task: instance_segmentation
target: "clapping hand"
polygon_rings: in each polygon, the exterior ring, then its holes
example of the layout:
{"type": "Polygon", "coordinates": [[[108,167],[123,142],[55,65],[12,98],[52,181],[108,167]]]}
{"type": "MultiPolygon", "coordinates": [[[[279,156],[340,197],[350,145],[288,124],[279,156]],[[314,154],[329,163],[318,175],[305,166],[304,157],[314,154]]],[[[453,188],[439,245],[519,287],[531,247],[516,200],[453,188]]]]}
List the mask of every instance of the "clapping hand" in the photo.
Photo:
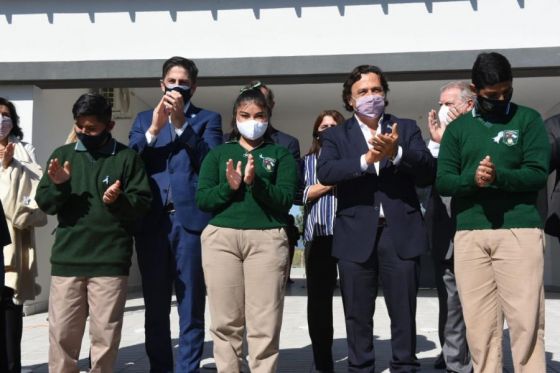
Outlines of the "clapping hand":
{"type": "Polygon", "coordinates": [[[49,163],[47,173],[50,180],[55,184],[61,184],[66,182],[70,179],[71,175],[71,166],[68,161],[64,162],[64,166],[61,166],[58,159],[54,157],[49,163]]]}
{"type": "Polygon", "coordinates": [[[164,103],[166,113],[169,115],[171,123],[177,128],[179,128],[183,126],[185,122],[184,103],[183,96],[178,92],[173,90],[165,92],[165,93],[162,99],[163,105],[164,103]]]}
{"type": "Polygon", "coordinates": [[[154,136],[157,136],[161,130],[166,124],[168,119],[168,112],[167,114],[164,100],[165,96],[164,96],[155,108],[153,112],[152,118],[152,122],[149,128],[149,132],[154,136]]]}
{"type": "Polygon", "coordinates": [[[397,123],[393,123],[390,134],[386,134],[380,133],[376,137],[371,139],[370,142],[373,146],[374,150],[380,153],[382,157],[394,159],[397,154],[398,150],[398,142],[399,136],[398,134],[397,123]]]}
{"type": "Polygon", "coordinates": [[[436,111],[432,109],[428,114],[428,127],[430,134],[431,140],[439,144],[440,143],[444,133],[447,125],[439,122],[438,120],[436,111]]]}
{"type": "Polygon", "coordinates": [[[226,166],[226,178],[229,185],[232,190],[238,190],[240,186],[242,178],[241,169],[242,162],[238,160],[236,168],[234,170],[233,164],[233,160],[229,159],[226,166]]]}
{"type": "Polygon", "coordinates": [[[13,159],[15,144],[13,143],[8,143],[5,148],[0,155],[0,157],[2,161],[2,167],[5,169],[9,166],[13,159]]]}
{"type": "Polygon", "coordinates": [[[122,192],[120,180],[116,180],[112,185],[108,187],[104,193],[103,198],[103,202],[107,205],[114,203],[122,192]]]}
{"type": "Polygon", "coordinates": [[[247,163],[245,169],[245,173],[244,178],[243,180],[246,185],[252,185],[254,180],[255,174],[255,172],[254,159],[252,154],[249,154],[248,157],[247,163]]]}
{"type": "Polygon", "coordinates": [[[489,155],[488,155],[482,160],[481,160],[475,174],[475,181],[478,187],[485,187],[489,185],[494,182],[495,178],[495,165],[493,164],[489,155]]]}

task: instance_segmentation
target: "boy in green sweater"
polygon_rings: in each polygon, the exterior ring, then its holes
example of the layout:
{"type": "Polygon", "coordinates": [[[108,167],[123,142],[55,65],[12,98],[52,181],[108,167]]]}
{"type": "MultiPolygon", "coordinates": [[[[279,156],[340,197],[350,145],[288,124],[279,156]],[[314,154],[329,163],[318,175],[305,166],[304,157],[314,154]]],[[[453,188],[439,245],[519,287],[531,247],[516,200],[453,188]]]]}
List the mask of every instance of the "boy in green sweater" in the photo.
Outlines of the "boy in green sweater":
{"type": "Polygon", "coordinates": [[[78,362],[81,343],[86,321],[89,313],[91,348],[91,372],[112,372],[120,340],[128,277],[132,251],[132,233],[136,219],[149,210],[151,199],[151,194],[143,163],[137,153],[112,138],[110,132],[114,125],[111,106],[102,95],[84,94],[75,103],[72,109],[78,141],[56,149],[49,159],[47,171],[40,181],[36,195],[36,200],[40,208],[50,214],[57,214],[58,224],[51,256],[52,272],[49,302],[49,369],[54,372],[78,371],[78,362]]]}
{"type": "Polygon", "coordinates": [[[471,87],[478,97],[475,108],[452,122],[444,133],[438,159],[437,187],[441,195],[452,196],[452,207],[457,219],[457,232],[454,239],[456,278],[467,329],[467,337],[475,372],[502,372],[501,334],[503,326],[500,315],[501,309],[506,317],[510,331],[515,372],[545,372],[543,259],[544,243],[541,220],[536,207],[537,192],[546,184],[550,152],[547,136],[541,117],[535,110],[511,103],[513,90],[511,66],[505,57],[497,53],[481,53],[473,65],[471,87]]]}

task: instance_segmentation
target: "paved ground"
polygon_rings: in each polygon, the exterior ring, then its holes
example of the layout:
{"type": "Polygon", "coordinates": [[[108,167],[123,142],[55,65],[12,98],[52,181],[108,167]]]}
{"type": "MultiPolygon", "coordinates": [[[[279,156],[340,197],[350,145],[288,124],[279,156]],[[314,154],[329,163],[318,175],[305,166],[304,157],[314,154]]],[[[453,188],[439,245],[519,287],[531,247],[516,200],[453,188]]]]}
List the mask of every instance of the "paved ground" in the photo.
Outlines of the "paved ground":
{"type": "MultiPolygon", "coordinates": [[[[296,280],[287,291],[281,340],[281,347],[279,372],[304,373],[309,372],[312,362],[311,348],[307,330],[305,284],[302,271],[295,269],[292,275],[296,280]]],[[[141,294],[134,293],[129,296],[126,306],[122,338],[115,372],[149,372],[149,367],[143,344],[144,336],[143,323],[144,308],[141,294]]],[[[424,289],[419,292],[417,319],[417,355],[421,363],[423,372],[441,372],[432,368],[433,362],[439,351],[439,343],[437,339],[437,297],[432,289],[424,289]]],[[[24,317],[24,328],[22,348],[24,372],[47,372],[48,330],[47,313],[24,317]]],[[[549,293],[546,299],[546,344],[548,372],[560,372],[560,330],[558,322],[560,318],[560,293],[549,293]]],[[[375,320],[375,343],[378,372],[388,372],[388,362],[390,358],[390,340],[389,321],[383,298],[379,297],[377,301],[375,320]]],[[[341,298],[338,293],[334,300],[335,326],[334,354],[336,361],[336,372],[345,372],[347,358],[344,323],[341,298]]],[[[212,344],[207,332],[202,372],[206,371],[210,372],[214,371],[211,355],[212,344]]],[[[83,371],[87,370],[87,357],[89,342],[86,334],[82,344],[80,366],[83,371]]],[[[509,350],[505,347],[505,371],[512,372],[509,350]]],[[[172,314],[173,335],[177,336],[177,314],[174,306],[172,314]]],[[[506,331],[505,344],[509,342],[506,331]]],[[[209,319],[207,314],[207,328],[209,319]]]]}

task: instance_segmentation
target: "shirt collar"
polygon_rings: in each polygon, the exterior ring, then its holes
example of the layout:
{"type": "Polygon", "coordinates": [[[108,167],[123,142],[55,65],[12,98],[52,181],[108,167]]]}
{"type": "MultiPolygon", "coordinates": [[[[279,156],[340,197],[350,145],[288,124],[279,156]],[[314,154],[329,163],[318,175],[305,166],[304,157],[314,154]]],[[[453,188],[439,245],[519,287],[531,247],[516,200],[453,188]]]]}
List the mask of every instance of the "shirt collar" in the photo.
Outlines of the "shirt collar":
{"type": "MultiPolygon", "coordinates": [[[[96,153],[99,153],[107,155],[114,155],[116,152],[116,141],[114,138],[110,137],[108,141],[100,148],[95,150],[96,153]]],[[[88,150],[79,139],[77,139],[75,147],[75,151],[80,152],[87,152],[88,150]]]]}
{"type": "MultiPolygon", "coordinates": [[[[369,131],[369,127],[359,119],[358,115],[354,114],[354,116],[358,123],[361,129],[364,129],[364,127],[367,127],[369,131]]],[[[382,114],[378,122],[378,127],[376,131],[377,132],[381,132],[381,130],[380,129],[384,118],[384,114],[382,114]]]]}
{"type": "Polygon", "coordinates": [[[190,100],[184,107],[184,113],[186,117],[186,114],[191,105],[191,104],[190,100]]]}
{"type": "MultiPolygon", "coordinates": [[[[476,108],[476,104],[471,111],[471,113],[473,117],[480,117],[483,115],[477,111],[476,108]]],[[[511,100],[508,104],[505,115],[509,115],[511,107],[511,100]]]]}
{"type": "MultiPolygon", "coordinates": [[[[265,138],[264,138],[262,143],[260,144],[256,147],[253,149],[256,149],[266,144],[274,144],[274,143],[271,139],[265,138]]],[[[239,143],[239,139],[235,138],[233,139],[231,139],[225,142],[227,144],[232,144],[239,143]]]]}

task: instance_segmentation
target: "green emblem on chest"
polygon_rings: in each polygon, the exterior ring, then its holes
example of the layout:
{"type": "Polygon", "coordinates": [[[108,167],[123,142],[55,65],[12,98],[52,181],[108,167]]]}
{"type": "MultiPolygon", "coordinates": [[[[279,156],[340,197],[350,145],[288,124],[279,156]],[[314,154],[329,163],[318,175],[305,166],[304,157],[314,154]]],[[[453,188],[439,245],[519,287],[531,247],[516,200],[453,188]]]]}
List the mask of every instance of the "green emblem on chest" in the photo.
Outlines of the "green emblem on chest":
{"type": "Polygon", "coordinates": [[[259,156],[262,160],[262,164],[264,168],[267,172],[273,172],[274,168],[276,164],[277,160],[269,157],[265,157],[261,154],[259,154],[259,156]]]}
{"type": "Polygon", "coordinates": [[[517,144],[518,143],[519,135],[519,131],[517,130],[505,130],[498,132],[498,133],[494,138],[493,136],[493,141],[496,143],[500,143],[500,142],[508,146],[512,146],[517,144]]]}

